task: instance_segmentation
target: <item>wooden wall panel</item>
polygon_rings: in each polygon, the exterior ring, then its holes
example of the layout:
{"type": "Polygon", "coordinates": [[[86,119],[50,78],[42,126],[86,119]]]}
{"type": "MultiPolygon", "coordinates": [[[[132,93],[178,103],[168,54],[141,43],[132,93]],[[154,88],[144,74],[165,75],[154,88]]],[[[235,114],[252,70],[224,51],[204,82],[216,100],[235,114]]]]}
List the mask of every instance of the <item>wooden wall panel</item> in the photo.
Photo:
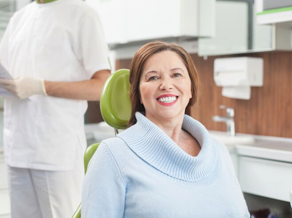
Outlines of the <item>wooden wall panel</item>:
{"type": "MultiPolygon", "coordinates": [[[[226,125],[223,123],[217,123],[212,121],[212,115],[226,115],[224,110],[219,109],[219,105],[225,105],[235,109],[235,118],[236,132],[260,135],[275,136],[292,138],[292,106],[291,102],[292,86],[292,52],[266,52],[262,53],[256,53],[241,55],[225,56],[209,57],[205,60],[195,54],[191,55],[199,72],[202,85],[199,102],[192,108],[191,115],[205,125],[210,130],[226,131],[226,125]],[[222,88],[215,85],[213,78],[213,64],[215,58],[232,57],[238,56],[261,57],[264,59],[264,87],[252,87],[251,96],[251,100],[242,100],[226,98],[221,95],[222,88]]],[[[130,60],[118,60],[116,64],[116,69],[125,68],[129,68],[130,64],[130,60]]]]}
{"type": "Polygon", "coordinates": [[[100,110],[100,105],[99,101],[88,101],[88,108],[85,115],[85,123],[98,123],[103,121],[103,119],[100,110]]]}

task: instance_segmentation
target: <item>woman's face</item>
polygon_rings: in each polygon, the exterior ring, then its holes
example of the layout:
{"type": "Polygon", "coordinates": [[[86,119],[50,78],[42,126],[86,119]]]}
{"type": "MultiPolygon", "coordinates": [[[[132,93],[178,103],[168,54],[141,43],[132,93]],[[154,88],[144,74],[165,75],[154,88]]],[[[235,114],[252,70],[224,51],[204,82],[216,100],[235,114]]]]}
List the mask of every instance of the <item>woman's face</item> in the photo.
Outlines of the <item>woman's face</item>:
{"type": "Polygon", "coordinates": [[[178,118],[184,119],[183,118],[186,108],[192,95],[191,90],[191,81],[187,70],[180,56],[172,51],[163,51],[149,57],[146,61],[144,65],[140,81],[140,91],[141,103],[145,106],[146,117],[155,123],[159,123],[178,118]]]}

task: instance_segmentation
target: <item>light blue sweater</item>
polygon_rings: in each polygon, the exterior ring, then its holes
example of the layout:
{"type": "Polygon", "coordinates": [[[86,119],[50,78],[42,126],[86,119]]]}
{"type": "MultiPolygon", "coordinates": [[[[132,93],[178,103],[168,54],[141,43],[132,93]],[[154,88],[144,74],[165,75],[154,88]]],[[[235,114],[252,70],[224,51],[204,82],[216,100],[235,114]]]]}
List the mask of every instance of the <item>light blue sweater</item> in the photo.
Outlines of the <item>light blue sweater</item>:
{"type": "Polygon", "coordinates": [[[114,138],[104,140],[94,155],[91,162],[84,182],[82,200],[82,218],[202,218],[248,218],[249,215],[245,201],[234,171],[228,151],[224,145],[212,139],[203,125],[185,114],[183,129],[195,137],[201,146],[201,150],[197,157],[190,156],[186,153],[170,138],[159,128],[140,113],[136,113],[137,123],[114,138]]]}

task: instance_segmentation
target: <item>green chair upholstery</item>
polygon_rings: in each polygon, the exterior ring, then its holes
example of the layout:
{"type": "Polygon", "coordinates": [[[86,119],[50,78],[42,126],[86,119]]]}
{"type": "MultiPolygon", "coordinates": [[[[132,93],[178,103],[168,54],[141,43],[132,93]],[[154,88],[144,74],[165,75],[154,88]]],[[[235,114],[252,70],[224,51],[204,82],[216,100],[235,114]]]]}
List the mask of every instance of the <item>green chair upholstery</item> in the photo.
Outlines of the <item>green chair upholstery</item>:
{"type": "MultiPolygon", "coordinates": [[[[108,79],[105,84],[102,91],[100,101],[100,106],[101,114],[105,122],[116,130],[116,134],[118,131],[118,129],[123,129],[127,128],[127,124],[130,117],[131,111],[131,106],[129,96],[129,70],[125,69],[121,69],[112,74],[108,79]]],[[[95,143],[87,147],[84,156],[84,164],[85,174],[87,171],[87,167],[90,160],[93,155],[98,147],[100,143],[95,143]]],[[[81,204],[80,204],[71,218],[81,218],[81,204]]]]}
{"type": "Polygon", "coordinates": [[[100,103],[100,107],[102,116],[105,122],[116,129],[125,129],[131,114],[131,107],[129,95],[129,86],[130,88],[129,79],[129,70],[122,69],[117,71],[113,74],[111,76],[106,82],[103,89],[101,96],[100,103]]]}
{"type": "Polygon", "coordinates": [[[74,213],[72,217],[73,218],[81,218],[81,202],[78,207],[74,213]]]}
{"type": "Polygon", "coordinates": [[[95,152],[98,147],[100,143],[93,143],[95,144],[91,144],[90,147],[89,145],[85,152],[84,157],[84,171],[86,174],[87,170],[87,167],[91,158],[95,152]]]}
{"type": "MultiPolygon", "coordinates": [[[[93,155],[98,147],[100,143],[95,143],[89,146],[88,147],[85,152],[84,157],[84,171],[86,174],[87,170],[87,167],[90,160],[93,155]]],[[[73,215],[72,218],[81,218],[81,204],[80,204],[73,215]]]]}

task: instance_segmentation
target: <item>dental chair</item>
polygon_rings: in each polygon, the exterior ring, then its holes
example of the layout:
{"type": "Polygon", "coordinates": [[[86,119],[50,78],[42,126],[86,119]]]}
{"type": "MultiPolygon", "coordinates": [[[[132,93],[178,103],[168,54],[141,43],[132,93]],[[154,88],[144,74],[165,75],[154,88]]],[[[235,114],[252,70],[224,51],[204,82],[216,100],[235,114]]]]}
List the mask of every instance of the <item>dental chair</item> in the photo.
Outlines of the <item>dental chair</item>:
{"type": "MultiPolygon", "coordinates": [[[[119,129],[124,129],[127,127],[128,121],[130,117],[131,111],[131,106],[129,96],[129,70],[125,69],[121,69],[112,74],[108,79],[105,84],[102,91],[100,101],[100,106],[101,114],[105,122],[109,125],[114,128],[115,134],[117,134],[119,129]]],[[[87,147],[84,156],[84,168],[86,174],[88,164],[91,158],[95,152],[98,147],[100,143],[95,143],[87,147]]],[[[73,215],[72,218],[81,218],[81,203],[73,215]]]]}

